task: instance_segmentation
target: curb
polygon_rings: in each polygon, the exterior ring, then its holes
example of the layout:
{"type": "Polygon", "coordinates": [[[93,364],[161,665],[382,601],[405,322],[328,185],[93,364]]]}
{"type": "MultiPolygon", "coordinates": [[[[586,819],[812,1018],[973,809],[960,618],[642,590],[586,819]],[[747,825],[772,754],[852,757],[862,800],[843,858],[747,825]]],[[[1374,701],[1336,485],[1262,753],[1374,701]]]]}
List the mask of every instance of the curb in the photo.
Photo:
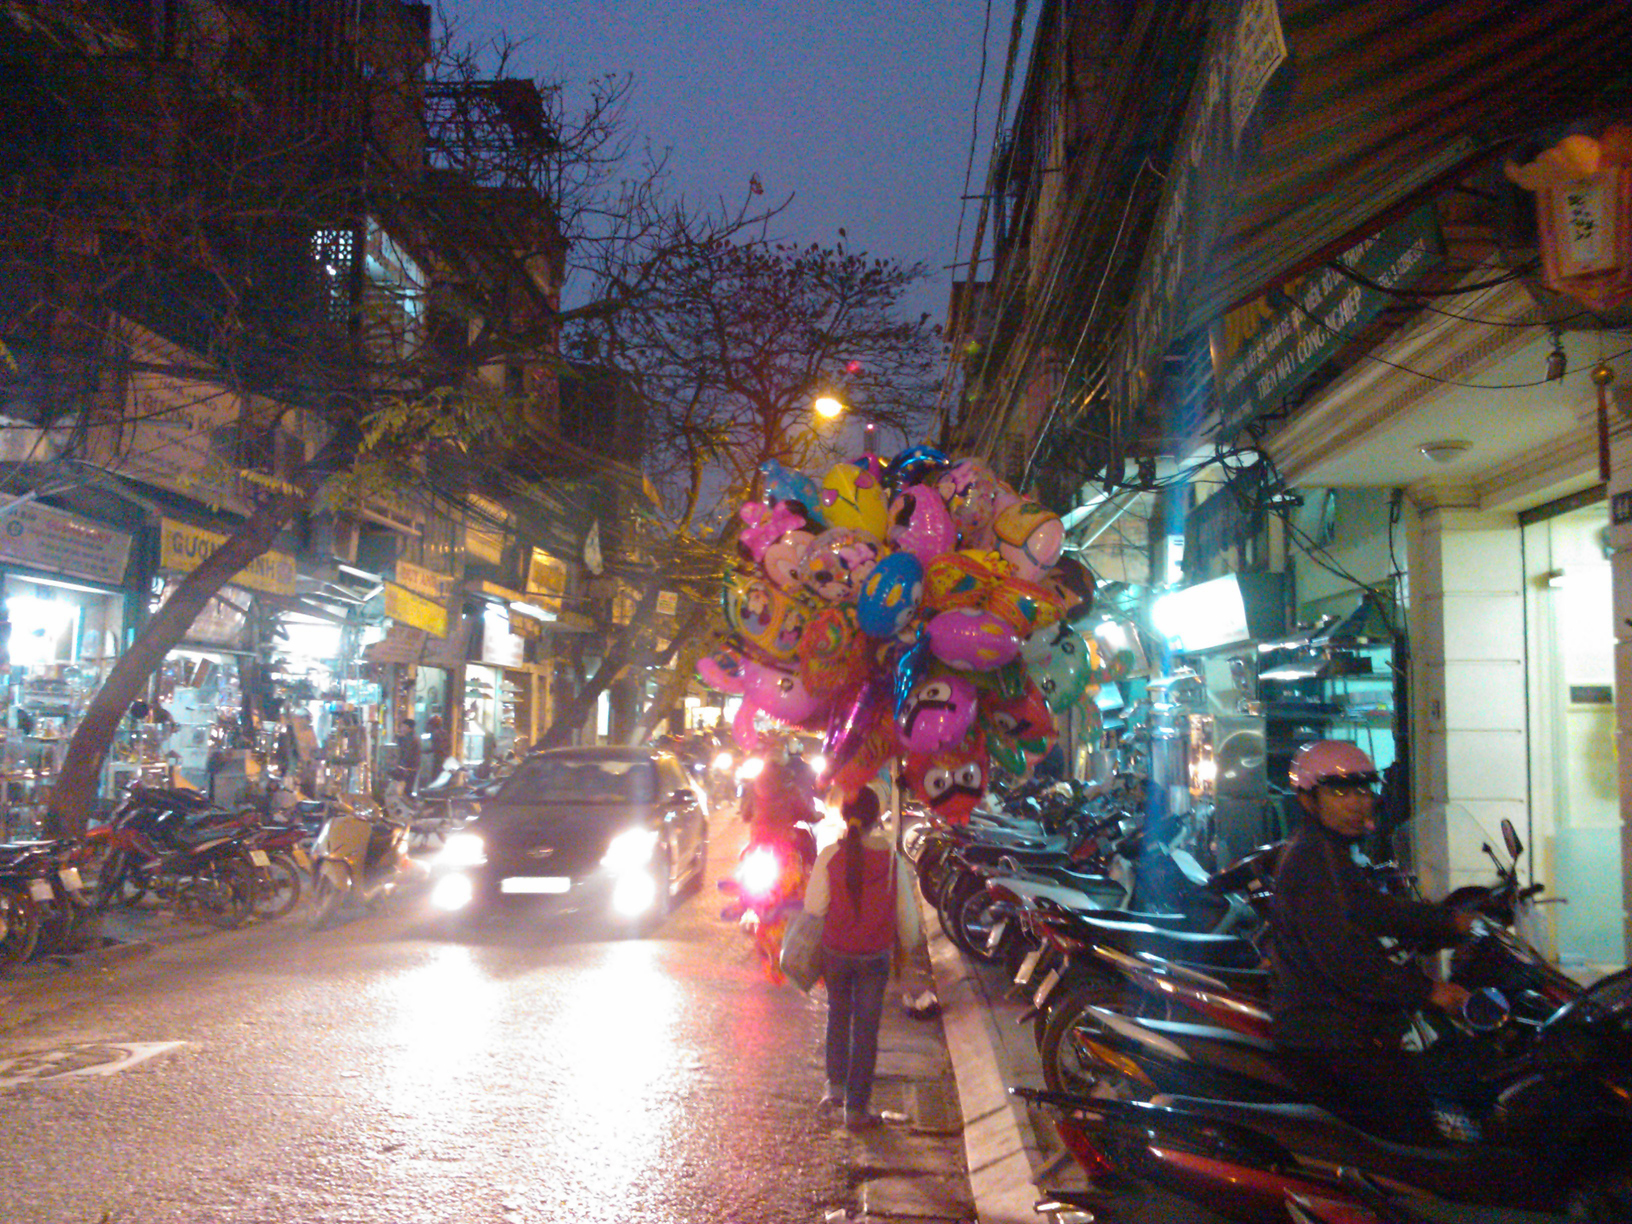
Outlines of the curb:
{"type": "Polygon", "coordinates": [[[981,1224],[1036,1224],[1035,1205],[1040,1196],[1034,1180],[1047,1157],[1022,1103],[1010,1095],[1000,1052],[1003,1046],[987,991],[960,952],[932,920],[936,911],[919,895],[919,905],[928,942],[931,967],[942,1009],[941,1018],[960,1098],[969,1182],[981,1224]]]}

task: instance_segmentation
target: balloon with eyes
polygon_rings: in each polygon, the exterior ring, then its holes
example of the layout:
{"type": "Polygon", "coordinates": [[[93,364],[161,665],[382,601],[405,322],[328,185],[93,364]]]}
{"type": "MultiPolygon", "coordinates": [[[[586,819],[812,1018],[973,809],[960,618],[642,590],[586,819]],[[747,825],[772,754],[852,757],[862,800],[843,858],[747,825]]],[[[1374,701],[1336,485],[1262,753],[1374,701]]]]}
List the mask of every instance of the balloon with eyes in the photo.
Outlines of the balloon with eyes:
{"type": "Polygon", "coordinates": [[[868,455],[856,461],[836,463],[822,479],[821,514],[829,526],[850,528],[866,534],[876,540],[884,539],[888,525],[888,506],[883,483],[883,468],[876,456],[868,455]]]}
{"type": "Polygon", "coordinates": [[[821,511],[822,490],[812,478],[804,473],[788,467],[773,459],[760,464],[760,470],[765,486],[765,502],[773,504],[778,501],[791,500],[802,504],[817,531],[828,525],[821,511]]]}
{"type": "Polygon", "coordinates": [[[987,749],[978,729],[950,748],[935,752],[907,754],[904,771],[906,783],[913,794],[937,816],[953,824],[965,824],[985,791],[989,767],[987,749]]]}
{"type": "Polygon", "coordinates": [[[886,551],[876,538],[862,531],[836,526],[816,537],[798,568],[799,579],[806,588],[827,603],[854,603],[865,581],[886,551]]]}
{"type": "Polygon", "coordinates": [[[1018,576],[1028,581],[1036,582],[1060,557],[1064,540],[1064,529],[1061,519],[1038,502],[1026,501],[1011,505],[997,513],[993,524],[999,551],[1018,576]]]}
{"type": "Polygon", "coordinates": [[[957,462],[935,479],[934,486],[959,527],[963,549],[990,549],[994,542],[992,529],[999,482],[988,465],[981,459],[967,458],[957,462]]]}
{"type": "Polygon", "coordinates": [[[808,604],[801,602],[764,579],[753,575],[737,574],[729,578],[724,586],[722,603],[725,621],[748,645],[768,657],[785,661],[793,660],[811,610],[808,604]]]}
{"type": "Polygon", "coordinates": [[[769,579],[781,590],[791,591],[799,588],[799,568],[820,529],[802,502],[784,498],[769,505],[759,502],[749,502],[740,508],[739,514],[744,524],[738,535],[738,550],[744,558],[758,565],[769,579]]]}
{"type": "Polygon", "coordinates": [[[977,692],[972,682],[960,675],[929,675],[914,686],[898,709],[895,721],[901,744],[907,751],[932,753],[945,750],[960,742],[970,731],[977,709],[977,692]]]}
{"type": "Polygon", "coordinates": [[[1074,629],[1062,622],[1049,629],[1035,632],[1023,643],[1021,655],[1028,675],[1042,694],[1050,709],[1058,713],[1074,707],[1085,694],[1093,674],[1094,657],[1089,645],[1074,629]]]}
{"type": "Polygon", "coordinates": [[[983,692],[980,699],[981,721],[987,730],[986,744],[996,764],[1019,779],[1028,775],[1032,766],[1044,756],[1058,737],[1055,720],[1039,688],[1017,668],[996,688],[983,692]]]}

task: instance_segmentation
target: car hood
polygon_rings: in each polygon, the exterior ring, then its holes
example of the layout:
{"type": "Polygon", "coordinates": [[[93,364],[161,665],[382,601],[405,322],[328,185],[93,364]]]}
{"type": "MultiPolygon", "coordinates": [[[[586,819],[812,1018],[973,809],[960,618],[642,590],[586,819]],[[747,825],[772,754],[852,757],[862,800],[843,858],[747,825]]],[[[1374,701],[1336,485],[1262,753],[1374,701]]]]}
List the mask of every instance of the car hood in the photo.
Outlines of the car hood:
{"type": "Polygon", "coordinates": [[[482,836],[489,850],[546,845],[600,855],[615,834],[645,822],[647,808],[640,804],[533,803],[498,806],[487,804],[472,828],[482,836]]]}

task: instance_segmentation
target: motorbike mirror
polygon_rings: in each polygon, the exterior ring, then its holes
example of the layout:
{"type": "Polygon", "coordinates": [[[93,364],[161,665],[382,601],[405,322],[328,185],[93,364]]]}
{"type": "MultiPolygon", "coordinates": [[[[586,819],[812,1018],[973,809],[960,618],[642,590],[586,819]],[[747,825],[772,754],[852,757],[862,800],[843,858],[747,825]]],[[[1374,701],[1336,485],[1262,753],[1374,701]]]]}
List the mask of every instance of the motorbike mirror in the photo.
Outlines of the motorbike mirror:
{"type": "Polygon", "coordinates": [[[1510,857],[1516,861],[1521,855],[1523,848],[1523,844],[1517,834],[1515,827],[1510,819],[1504,818],[1500,825],[1504,844],[1510,857]]]}
{"type": "Polygon", "coordinates": [[[1483,987],[1471,992],[1463,1008],[1463,1016],[1469,1027],[1478,1032],[1490,1032],[1502,1026],[1511,1014],[1510,1005],[1501,991],[1493,987],[1483,987]]]}

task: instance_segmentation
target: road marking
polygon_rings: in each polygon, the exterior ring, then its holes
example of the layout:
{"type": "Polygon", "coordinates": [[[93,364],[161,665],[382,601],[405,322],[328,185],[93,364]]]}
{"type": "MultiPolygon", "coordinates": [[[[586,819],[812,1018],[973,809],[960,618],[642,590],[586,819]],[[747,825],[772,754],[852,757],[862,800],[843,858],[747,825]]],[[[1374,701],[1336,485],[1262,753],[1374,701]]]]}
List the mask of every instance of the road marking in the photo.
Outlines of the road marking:
{"type": "Polygon", "coordinates": [[[93,1076],[108,1077],[185,1045],[183,1041],[151,1042],[85,1043],[0,1058],[0,1091],[21,1085],[64,1078],[93,1076]]]}

